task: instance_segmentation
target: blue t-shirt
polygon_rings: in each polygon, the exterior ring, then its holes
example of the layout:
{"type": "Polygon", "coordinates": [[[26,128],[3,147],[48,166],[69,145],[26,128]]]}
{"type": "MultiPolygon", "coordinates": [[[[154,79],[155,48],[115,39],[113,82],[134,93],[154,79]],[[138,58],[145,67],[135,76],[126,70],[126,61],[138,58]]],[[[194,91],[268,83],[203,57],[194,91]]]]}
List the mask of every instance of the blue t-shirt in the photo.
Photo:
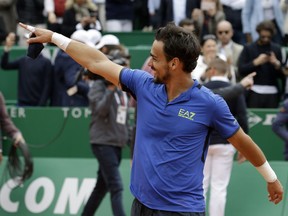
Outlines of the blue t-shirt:
{"type": "Polygon", "coordinates": [[[130,188],[132,193],[141,203],[150,208],[159,210],[181,212],[205,212],[205,202],[202,183],[203,179],[203,171],[204,163],[202,159],[203,154],[206,158],[205,140],[206,141],[209,128],[215,128],[223,138],[230,138],[239,128],[238,123],[230,112],[226,103],[221,97],[216,95],[204,86],[200,87],[195,79],[194,85],[189,89],[173,100],[169,102],[164,84],[155,84],[151,75],[144,71],[125,68],[121,71],[120,81],[123,86],[131,91],[137,97],[137,114],[136,137],[134,149],[133,162],[131,174],[131,183],[130,188]]]}

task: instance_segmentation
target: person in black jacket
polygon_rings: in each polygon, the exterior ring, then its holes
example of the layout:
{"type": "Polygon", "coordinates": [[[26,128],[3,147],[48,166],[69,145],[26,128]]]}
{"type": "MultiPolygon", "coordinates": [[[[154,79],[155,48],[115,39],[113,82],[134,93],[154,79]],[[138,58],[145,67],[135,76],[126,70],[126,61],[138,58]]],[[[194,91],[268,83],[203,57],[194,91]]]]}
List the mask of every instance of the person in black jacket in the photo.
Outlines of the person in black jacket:
{"type": "Polygon", "coordinates": [[[27,56],[26,55],[12,61],[9,58],[10,51],[15,42],[16,35],[13,33],[9,33],[6,39],[4,48],[4,52],[1,59],[1,68],[5,70],[18,70],[18,91],[17,106],[47,106],[50,99],[51,91],[52,72],[53,70],[52,64],[50,60],[40,53],[40,54],[35,60],[27,56]]]}
{"type": "MultiPolygon", "coordinates": [[[[204,168],[204,181],[203,179],[204,194],[206,195],[210,185],[210,199],[208,211],[210,216],[224,216],[225,214],[226,195],[232,169],[234,155],[236,150],[228,141],[220,136],[217,131],[213,130],[211,134],[207,156],[204,168]]],[[[212,60],[207,71],[211,80],[204,85],[212,90],[226,87],[231,85],[227,76],[227,70],[229,67],[226,62],[218,58],[212,60]]],[[[244,131],[248,134],[248,125],[246,107],[244,94],[238,95],[240,96],[229,99],[225,99],[229,107],[231,112],[235,117],[244,131]]],[[[245,160],[239,152],[238,156],[239,161],[245,160]]]]}
{"type": "Polygon", "coordinates": [[[258,40],[248,45],[244,46],[239,58],[238,65],[238,71],[241,76],[245,76],[253,71],[258,72],[254,79],[254,84],[252,88],[247,92],[246,98],[247,106],[250,108],[278,108],[280,100],[280,96],[282,93],[279,83],[284,80],[284,76],[282,72],[281,62],[282,60],[281,48],[279,44],[272,42],[272,38],[276,31],[274,24],[270,21],[264,21],[257,25],[257,31],[259,35],[258,40]]]}
{"type": "Polygon", "coordinates": [[[180,20],[186,18],[191,18],[192,13],[195,8],[198,8],[199,10],[200,6],[201,0],[186,0],[185,4],[183,4],[184,8],[182,8],[182,11],[180,10],[174,10],[173,0],[161,0],[159,11],[159,15],[161,20],[161,26],[165,26],[168,23],[173,21],[178,25],[180,20]],[[178,12],[180,14],[175,14],[178,12]],[[182,13],[183,10],[185,12],[183,13],[182,13]],[[177,16],[177,20],[176,18],[177,16]]]}

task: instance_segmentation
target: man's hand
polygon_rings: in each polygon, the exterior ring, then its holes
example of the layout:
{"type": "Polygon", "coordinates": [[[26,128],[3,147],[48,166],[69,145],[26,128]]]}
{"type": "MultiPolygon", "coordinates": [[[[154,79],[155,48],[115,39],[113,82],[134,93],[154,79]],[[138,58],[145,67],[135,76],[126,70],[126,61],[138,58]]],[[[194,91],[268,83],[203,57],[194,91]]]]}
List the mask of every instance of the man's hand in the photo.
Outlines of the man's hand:
{"type": "Polygon", "coordinates": [[[254,66],[258,66],[266,63],[269,62],[270,56],[268,54],[262,53],[258,56],[258,57],[253,60],[253,64],[254,66]]]}
{"type": "Polygon", "coordinates": [[[281,63],[277,58],[274,52],[271,52],[269,60],[270,63],[273,64],[276,69],[280,68],[281,67],[281,63]]]}
{"type": "Polygon", "coordinates": [[[244,88],[249,89],[251,88],[254,83],[253,77],[256,76],[256,72],[253,72],[249,74],[243,78],[240,82],[240,83],[244,88]]]}
{"type": "Polygon", "coordinates": [[[11,32],[7,35],[5,42],[5,46],[4,48],[6,52],[10,51],[11,47],[15,44],[16,37],[15,33],[11,32]]]}
{"type": "Polygon", "coordinates": [[[19,146],[19,143],[22,143],[20,142],[25,143],[25,141],[21,133],[18,133],[14,136],[13,141],[13,145],[17,147],[19,146]]]}
{"type": "Polygon", "coordinates": [[[52,36],[53,32],[49,30],[40,28],[38,28],[28,25],[21,23],[18,24],[23,28],[36,35],[36,37],[30,38],[26,41],[29,43],[50,43],[51,41],[52,36]]]}
{"type": "Polygon", "coordinates": [[[274,204],[278,204],[283,198],[283,187],[280,182],[279,180],[274,181],[276,182],[271,183],[267,183],[267,189],[269,193],[268,195],[269,201],[273,202],[274,204]]]}

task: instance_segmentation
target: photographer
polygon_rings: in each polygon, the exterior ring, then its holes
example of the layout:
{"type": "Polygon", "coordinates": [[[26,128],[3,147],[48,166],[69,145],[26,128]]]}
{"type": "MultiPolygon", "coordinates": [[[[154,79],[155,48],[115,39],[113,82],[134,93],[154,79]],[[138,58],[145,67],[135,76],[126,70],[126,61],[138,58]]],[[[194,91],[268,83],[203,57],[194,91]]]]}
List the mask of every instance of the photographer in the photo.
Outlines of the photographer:
{"type": "MultiPolygon", "coordinates": [[[[99,165],[97,173],[97,181],[88,201],[85,206],[83,211],[82,216],[89,216],[94,214],[102,201],[107,192],[109,192],[111,197],[111,202],[114,215],[124,216],[125,214],[122,200],[123,186],[119,168],[122,157],[121,153],[123,147],[127,144],[128,140],[128,95],[112,83],[100,76],[88,71],[88,76],[91,81],[92,79],[92,85],[88,94],[89,103],[91,111],[90,136],[91,149],[97,160],[99,165]]],[[[118,64],[128,67],[129,61],[120,50],[112,50],[108,56],[111,60],[118,64]]]]}

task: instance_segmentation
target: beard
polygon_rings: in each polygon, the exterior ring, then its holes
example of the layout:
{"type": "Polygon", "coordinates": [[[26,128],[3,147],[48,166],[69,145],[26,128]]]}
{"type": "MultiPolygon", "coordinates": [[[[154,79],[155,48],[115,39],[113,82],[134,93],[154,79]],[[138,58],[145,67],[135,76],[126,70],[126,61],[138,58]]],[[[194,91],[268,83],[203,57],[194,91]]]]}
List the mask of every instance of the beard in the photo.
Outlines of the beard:
{"type": "Polygon", "coordinates": [[[156,73],[154,73],[154,83],[159,84],[166,84],[169,79],[170,79],[171,75],[169,70],[166,70],[165,74],[161,77],[156,75],[158,74],[156,73]]]}

